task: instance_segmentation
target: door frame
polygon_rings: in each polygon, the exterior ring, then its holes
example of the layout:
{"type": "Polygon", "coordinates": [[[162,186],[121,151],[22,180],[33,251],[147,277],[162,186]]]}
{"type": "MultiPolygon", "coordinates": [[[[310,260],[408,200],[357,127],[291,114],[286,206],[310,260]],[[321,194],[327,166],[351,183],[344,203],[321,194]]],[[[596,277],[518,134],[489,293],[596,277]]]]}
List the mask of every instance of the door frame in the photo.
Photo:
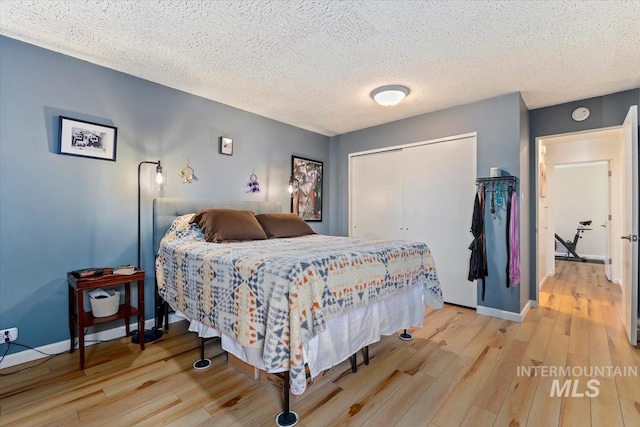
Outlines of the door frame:
{"type": "MultiPolygon", "coordinates": [[[[621,125],[591,129],[582,131],[540,136],[535,138],[534,149],[535,176],[536,188],[540,190],[540,162],[544,159],[541,155],[544,141],[550,139],[604,132],[610,130],[624,130],[624,124],[621,125]]],[[[541,232],[549,233],[544,230],[539,230],[540,220],[540,198],[536,193],[534,206],[536,227],[535,225],[536,252],[533,256],[537,264],[541,249],[541,242],[550,245],[547,239],[541,239],[541,232]]],[[[532,301],[532,307],[537,306],[540,298],[540,288],[548,276],[544,271],[545,277],[540,277],[537,266],[534,272],[535,290],[535,301],[532,301]]],[[[614,244],[616,240],[613,229],[609,231],[611,237],[610,244],[614,244]]],[[[609,192],[610,196],[618,188],[612,187],[609,192]]],[[[633,176],[638,177],[637,164],[633,176]]],[[[616,187],[623,185],[622,179],[616,187]]],[[[618,285],[622,285],[620,277],[620,281],[615,281],[618,285]]],[[[624,142],[621,137],[620,141],[621,147],[624,142]]],[[[631,301],[631,303],[638,304],[638,301],[631,301]]],[[[636,130],[640,133],[640,127],[636,130]]],[[[617,256],[622,257],[621,253],[617,256]]],[[[608,249],[613,252],[612,248],[608,249]]],[[[622,209],[622,205],[618,208],[622,209]]],[[[633,105],[630,110],[634,108],[633,105]]],[[[622,221],[622,219],[617,220],[622,221]]]]}
{"type": "MultiPolygon", "coordinates": [[[[535,198],[536,202],[534,203],[536,227],[535,226],[536,252],[534,256],[536,262],[536,266],[534,274],[535,280],[535,300],[533,306],[537,306],[539,301],[540,288],[546,279],[553,274],[548,274],[549,269],[545,264],[545,271],[541,272],[544,276],[540,277],[537,265],[542,246],[546,244],[547,251],[552,244],[549,240],[551,237],[548,227],[542,230],[539,229],[541,215],[540,202],[540,197],[536,193],[535,198]],[[546,233],[545,237],[540,233],[546,233]]],[[[623,125],[597,128],[581,131],[540,136],[536,137],[534,150],[535,154],[535,176],[536,188],[540,189],[540,163],[545,160],[544,157],[543,144],[549,140],[572,137],[587,136],[591,134],[596,134],[608,131],[623,130],[623,125]]],[[[585,161],[603,161],[612,159],[600,158],[593,158],[585,161]]],[[[549,259],[549,254],[544,253],[545,261],[549,259]]],[[[554,165],[546,165],[547,171],[554,165]]],[[[547,227],[549,223],[549,217],[547,219],[547,227]]],[[[609,194],[613,194],[610,189],[609,194]]],[[[547,217],[551,214],[547,212],[547,217]]],[[[609,252],[613,252],[610,247],[609,252]]],[[[614,242],[610,239],[611,244],[614,242]]],[[[555,269],[550,270],[555,272],[555,269]]]]}

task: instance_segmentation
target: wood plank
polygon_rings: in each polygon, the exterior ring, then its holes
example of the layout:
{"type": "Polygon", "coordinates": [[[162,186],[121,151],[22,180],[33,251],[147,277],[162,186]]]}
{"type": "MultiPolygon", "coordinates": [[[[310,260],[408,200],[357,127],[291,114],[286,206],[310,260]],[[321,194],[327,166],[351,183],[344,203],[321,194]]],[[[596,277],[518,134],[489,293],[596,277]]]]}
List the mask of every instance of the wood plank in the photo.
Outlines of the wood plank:
{"type": "MultiPolygon", "coordinates": [[[[566,367],[567,363],[568,346],[569,342],[569,337],[568,335],[552,333],[547,352],[542,365],[549,368],[557,368],[566,367]]],[[[549,375],[547,376],[541,376],[538,385],[538,390],[543,392],[549,394],[551,390],[553,381],[557,379],[564,381],[565,377],[560,375],[556,376],[549,375]]]]}
{"type": "Polygon", "coordinates": [[[450,394],[462,379],[467,371],[472,367],[476,359],[460,356],[453,360],[449,366],[442,372],[425,392],[421,394],[414,405],[406,411],[402,417],[396,422],[395,426],[423,425],[430,422],[450,394]]]}
{"type": "Polygon", "coordinates": [[[474,405],[470,410],[464,420],[460,427],[493,427],[496,418],[496,414],[486,410],[478,407],[474,405]]]}
{"type": "Polygon", "coordinates": [[[347,411],[340,414],[331,422],[326,425],[335,427],[340,426],[354,426],[368,425],[367,422],[387,400],[396,394],[401,392],[406,384],[414,378],[426,381],[430,383],[433,379],[418,373],[413,377],[402,372],[398,371],[395,375],[391,376],[388,381],[380,384],[365,395],[349,407],[347,411]]]}
{"type": "Polygon", "coordinates": [[[620,400],[620,405],[624,423],[625,426],[640,426],[640,402],[636,401],[632,401],[628,399],[621,397],[620,400]]]}
{"type": "MultiPolygon", "coordinates": [[[[497,416],[495,426],[522,426],[526,425],[527,420],[533,400],[539,377],[537,376],[516,376],[512,382],[506,397],[497,416]]],[[[522,366],[536,366],[538,362],[525,357],[523,357],[522,366]]],[[[540,320],[553,320],[543,316],[540,320]]]]}
{"type": "MultiPolygon", "coordinates": [[[[560,418],[560,425],[574,427],[578,427],[591,425],[591,403],[588,398],[567,396],[562,398],[560,418]]],[[[587,357],[570,353],[567,353],[567,367],[577,367],[581,368],[589,365],[587,357]]],[[[578,381],[579,388],[576,390],[580,393],[586,392],[586,384],[589,378],[585,376],[575,376],[571,374],[566,377],[567,380],[578,381]]]]}
{"type": "Polygon", "coordinates": [[[474,363],[465,374],[461,381],[449,395],[435,416],[433,423],[440,425],[447,425],[447,423],[458,425],[463,422],[466,414],[473,405],[474,399],[485,384],[490,372],[495,368],[501,351],[488,345],[483,352],[474,360],[474,363]]]}
{"type": "Polygon", "coordinates": [[[624,427],[624,423],[614,380],[597,376],[596,380],[600,381],[598,388],[599,392],[597,396],[591,399],[591,426],[624,427]]]}
{"type": "MultiPolygon", "coordinates": [[[[388,358],[380,363],[374,369],[372,365],[366,366],[357,373],[351,375],[355,380],[345,385],[340,384],[342,379],[337,380],[336,384],[343,388],[330,399],[324,403],[322,407],[317,407],[307,415],[304,421],[307,426],[324,426],[338,415],[347,411],[353,403],[358,401],[370,390],[377,388],[381,385],[391,381],[393,376],[400,374],[396,369],[397,361],[393,358],[388,358]]],[[[409,347],[402,347],[397,350],[398,359],[403,361],[415,353],[415,350],[409,347]]]]}
{"type": "Polygon", "coordinates": [[[541,391],[538,386],[538,390],[535,393],[533,401],[526,426],[528,427],[549,426],[555,426],[559,424],[561,404],[561,399],[557,397],[551,397],[547,391],[541,391]]]}
{"type": "Polygon", "coordinates": [[[480,315],[476,315],[476,318],[458,334],[448,342],[444,349],[449,352],[458,355],[465,349],[469,342],[478,335],[492,318],[488,316],[480,315]]]}
{"type": "Polygon", "coordinates": [[[533,361],[543,362],[552,333],[554,323],[554,319],[547,317],[542,317],[539,322],[525,353],[525,357],[533,361]]]}
{"type": "Polygon", "coordinates": [[[473,358],[477,358],[481,353],[485,351],[485,348],[496,340],[504,332],[501,332],[504,326],[504,319],[491,318],[478,334],[469,342],[461,353],[461,356],[473,358]]]}
{"type": "Polygon", "coordinates": [[[434,378],[423,375],[420,373],[416,373],[399,392],[392,395],[363,425],[368,426],[389,426],[403,414],[408,408],[412,407],[418,398],[433,382],[434,378]]]}
{"type": "Polygon", "coordinates": [[[480,390],[474,403],[478,408],[485,409],[494,414],[494,418],[499,411],[517,371],[517,367],[520,365],[528,344],[525,342],[514,339],[507,345],[496,366],[490,374],[483,388],[480,390]]]}
{"type": "Polygon", "coordinates": [[[570,286],[568,281],[564,280],[564,285],[560,295],[560,303],[558,307],[553,330],[554,333],[563,334],[569,337],[571,329],[573,306],[573,297],[570,292],[570,286]]]}

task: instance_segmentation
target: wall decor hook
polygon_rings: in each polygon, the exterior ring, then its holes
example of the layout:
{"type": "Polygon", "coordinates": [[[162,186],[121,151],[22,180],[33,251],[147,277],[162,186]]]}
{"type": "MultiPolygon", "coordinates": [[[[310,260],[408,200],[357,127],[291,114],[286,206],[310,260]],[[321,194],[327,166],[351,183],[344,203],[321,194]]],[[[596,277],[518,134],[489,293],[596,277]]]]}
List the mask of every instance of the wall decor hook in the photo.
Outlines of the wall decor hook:
{"type": "Polygon", "coordinates": [[[193,182],[196,178],[195,179],[194,171],[190,166],[190,162],[188,158],[186,158],[186,165],[178,174],[179,177],[183,178],[183,183],[187,183],[189,184],[193,182]]]}

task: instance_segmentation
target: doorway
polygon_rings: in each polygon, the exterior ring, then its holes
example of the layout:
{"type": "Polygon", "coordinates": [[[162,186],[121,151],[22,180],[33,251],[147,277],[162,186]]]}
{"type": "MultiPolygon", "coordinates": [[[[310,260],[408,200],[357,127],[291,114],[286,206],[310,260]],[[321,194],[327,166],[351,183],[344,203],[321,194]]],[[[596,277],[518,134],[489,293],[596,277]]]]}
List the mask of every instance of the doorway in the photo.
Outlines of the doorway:
{"type": "MultiPolygon", "coordinates": [[[[609,188],[610,160],[604,161],[572,163],[556,163],[553,154],[553,147],[549,147],[547,162],[553,163],[553,173],[549,173],[550,198],[553,202],[552,206],[553,225],[555,240],[555,259],[582,262],[602,263],[609,267],[611,258],[610,249],[610,228],[608,218],[611,218],[609,188]]],[[[611,280],[610,273],[606,274],[611,268],[605,268],[606,279],[611,280]]]]}
{"type": "MultiPolygon", "coordinates": [[[[621,257],[622,247],[620,242],[611,237],[621,235],[623,186],[621,175],[622,169],[622,150],[623,136],[622,129],[617,127],[593,131],[539,138],[536,140],[539,155],[538,176],[540,190],[536,208],[538,213],[538,250],[537,291],[545,278],[555,275],[556,233],[565,239],[573,239],[580,225],[579,221],[592,220],[591,229],[583,232],[579,244],[590,243],[583,247],[593,259],[601,259],[605,264],[605,270],[607,278],[617,284],[621,284],[622,261],[621,257]],[[583,198],[589,192],[584,192],[579,183],[570,180],[585,179],[584,172],[589,174],[600,173],[601,179],[597,181],[591,178],[583,185],[588,186],[598,186],[600,195],[598,205],[604,212],[596,215],[592,206],[580,207],[576,205],[584,200],[570,199],[569,193],[573,191],[575,196],[583,198]],[[603,248],[596,251],[595,247],[598,234],[603,248]],[[581,211],[595,218],[584,218],[578,219],[581,211]],[[541,170],[547,173],[541,177],[541,170]]],[[[558,243],[558,250],[561,254],[564,248],[558,243]]]]}
{"type": "Polygon", "coordinates": [[[536,176],[539,192],[535,205],[537,225],[536,232],[537,253],[536,288],[536,297],[539,302],[541,286],[547,278],[555,274],[554,220],[551,214],[554,200],[549,198],[550,176],[558,159],[564,156],[572,163],[606,161],[610,165],[611,177],[608,184],[609,188],[610,214],[603,226],[609,226],[610,241],[611,245],[607,249],[610,253],[611,266],[608,271],[611,281],[621,286],[623,301],[618,313],[628,335],[629,342],[633,345],[637,345],[638,310],[640,303],[638,296],[638,138],[637,106],[631,106],[623,125],[597,130],[536,138],[535,144],[536,154],[536,176]]]}

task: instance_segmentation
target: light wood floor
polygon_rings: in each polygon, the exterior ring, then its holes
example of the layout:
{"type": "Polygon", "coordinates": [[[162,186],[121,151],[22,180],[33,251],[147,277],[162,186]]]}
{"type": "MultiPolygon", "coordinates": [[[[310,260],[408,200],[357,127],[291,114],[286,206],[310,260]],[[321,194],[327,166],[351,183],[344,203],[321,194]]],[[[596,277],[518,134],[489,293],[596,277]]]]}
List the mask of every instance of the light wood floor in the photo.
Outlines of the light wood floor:
{"type": "MultiPolygon", "coordinates": [[[[640,351],[628,344],[618,316],[619,289],[604,279],[602,265],[560,262],[556,276],[545,283],[538,308],[532,309],[521,324],[479,315],[472,310],[451,306],[426,312],[424,328],[414,330],[414,340],[406,343],[395,336],[386,338],[371,347],[371,364],[352,374],[347,362],[341,364],[315,383],[301,399],[292,398],[292,408],[301,415],[300,426],[512,426],[640,426],[640,377],[599,376],[598,397],[550,397],[554,377],[518,375],[518,367],[535,366],[603,366],[634,367],[640,371],[640,351]]],[[[226,365],[226,357],[215,340],[207,345],[207,354],[213,357],[213,367],[204,371],[194,371],[190,364],[199,357],[199,339],[185,331],[185,324],[175,324],[163,339],[148,345],[144,352],[123,340],[88,347],[86,370],[78,371],[78,353],[61,355],[43,364],[0,379],[0,425],[79,425],[272,426],[281,406],[281,394],[274,388],[251,379],[226,365]]],[[[588,391],[586,378],[578,378],[578,393],[588,391]]],[[[6,374],[24,366],[2,370],[6,374]]]]}

